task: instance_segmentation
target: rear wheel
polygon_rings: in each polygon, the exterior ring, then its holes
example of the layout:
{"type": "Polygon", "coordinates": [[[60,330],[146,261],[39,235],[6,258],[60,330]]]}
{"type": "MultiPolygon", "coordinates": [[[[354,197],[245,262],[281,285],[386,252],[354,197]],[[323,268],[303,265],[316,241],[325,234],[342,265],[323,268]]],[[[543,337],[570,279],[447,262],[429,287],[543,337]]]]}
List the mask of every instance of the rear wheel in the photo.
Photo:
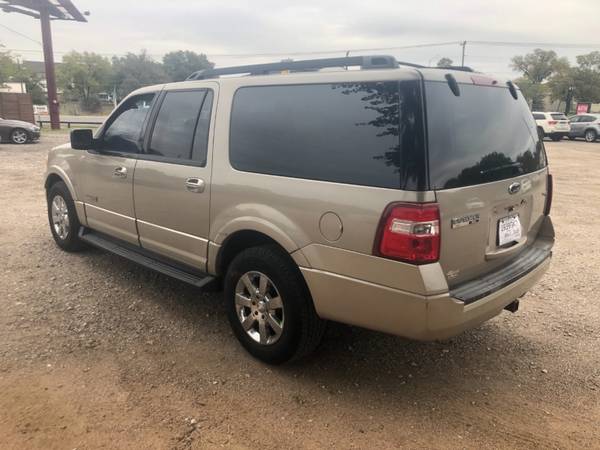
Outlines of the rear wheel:
{"type": "Polygon", "coordinates": [[[588,142],[595,142],[597,138],[597,133],[595,130],[591,129],[585,132],[585,140],[588,142]]]}
{"type": "Polygon", "coordinates": [[[574,136],[569,135],[568,138],[569,140],[574,141],[576,140],[576,137],[574,136]]]}
{"type": "Polygon", "coordinates": [[[71,252],[79,251],[85,248],[85,244],[78,238],[78,232],[81,225],[76,214],[74,202],[65,183],[61,181],[53,184],[49,189],[47,193],[48,215],[51,232],[55,241],[59,247],[66,251],[71,252]]]}
{"type": "Polygon", "coordinates": [[[10,139],[12,143],[20,145],[25,144],[29,141],[29,136],[26,130],[19,128],[17,128],[13,130],[12,131],[10,135],[10,139]]]}
{"type": "Polygon", "coordinates": [[[551,140],[555,142],[560,141],[563,139],[563,136],[559,134],[552,134],[551,136],[551,140]]]}
{"type": "Polygon", "coordinates": [[[228,318],[237,338],[247,351],[255,357],[267,363],[278,364],[305,356],[314,350],[322,339],[326,323],[317,316],[309,292],[298,270],[285,252],[274,244],[251,248],[243,251],[234,258],[230,265],[225,278],[225,296],[228,318]]]}

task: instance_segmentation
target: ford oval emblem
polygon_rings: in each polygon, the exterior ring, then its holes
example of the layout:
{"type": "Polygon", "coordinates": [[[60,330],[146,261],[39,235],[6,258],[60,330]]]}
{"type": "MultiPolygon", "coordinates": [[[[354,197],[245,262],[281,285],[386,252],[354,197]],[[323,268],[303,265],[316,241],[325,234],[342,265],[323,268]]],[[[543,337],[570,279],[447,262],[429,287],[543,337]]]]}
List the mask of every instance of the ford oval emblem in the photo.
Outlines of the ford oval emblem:
{"type": "Polygon", "coordinates": [[[521,187],[521,183],[517,182],[513,182],[515,183],[510,184],[508,188],[508,192],[512,195],[517,193],[520,191],[521,187]]]}

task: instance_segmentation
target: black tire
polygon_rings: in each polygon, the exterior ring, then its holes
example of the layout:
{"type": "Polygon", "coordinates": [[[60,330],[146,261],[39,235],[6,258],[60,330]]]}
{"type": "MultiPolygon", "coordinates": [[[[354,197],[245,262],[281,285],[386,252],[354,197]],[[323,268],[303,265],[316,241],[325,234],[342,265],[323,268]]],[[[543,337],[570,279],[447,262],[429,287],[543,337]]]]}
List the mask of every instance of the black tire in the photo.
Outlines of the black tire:
{"type": "Polygon", "coordinates": [[[562,140],[563,138],[563,136],[559,134],[553,134],[550,136],[552,141],[557,142],[562,140]]]}
{"type": "Polygon", "coordinates": [[[576,140],[576,137],[572,136],[569,135],[568,138],[569,140],[574,141],[576,140]]]}
{"type": "Polygon", "coordinates": [[[596,131],[592,129],[588,129],[590,130],[586,130],[584,137],[587,143],[588,142],[594,142],[596,141],[598,136],[596,131]]]}
{"type": "Polygon", "coordinates": [[[540,140],[543,140],[545,136],[545,135],[544,131],[542,127],[537,127],[538,136],[540,140]]]}
{"type": "Polygon", "coordinates": [[[16,128],[11,131],[10,136],[10,140],[13,144],[22,145],[28,143],[31,139],[30,135],[29,134],[25,129],[20,128],[16,128]],[[25,139],[22,138],[22,136],[25,136],[25,139]]]}
{"type": "Polygon", "coordinates": [[[299,270],[285,251],[273,244],[246,249],[238,254],[229,265],[224,282],[224,292],[228,317],[234,333],[244,348],[252,355],[258,359],[269,364],[279,364],[304,357],[313,351],[319,345],[325,330],[326,322],[317,316],[310,294],[299,270]],[[243,328],[236,305],[236,288],[242,277],[249,272],[260,272],[268,277],[279,293],[285,315],[280,337],[273,344],[262,344],[254,340],[243,328]]]}
{"type": "Polygon", "coordinates": [[[62,249],[68,252],[75,252],[83,250],[86,246],[79,238],[78,233],[81,226],[76,213],[74,202],[67,187],[64,182],[60,181],[53,184],[47,191],[47,203],[49,224],[52,235],[57,245],[62,249]],[[53,220],[52,204],[59,197],[63,199],[67,209],[68,223],[68,231],[62,236],[58,233],[53,220]]]}

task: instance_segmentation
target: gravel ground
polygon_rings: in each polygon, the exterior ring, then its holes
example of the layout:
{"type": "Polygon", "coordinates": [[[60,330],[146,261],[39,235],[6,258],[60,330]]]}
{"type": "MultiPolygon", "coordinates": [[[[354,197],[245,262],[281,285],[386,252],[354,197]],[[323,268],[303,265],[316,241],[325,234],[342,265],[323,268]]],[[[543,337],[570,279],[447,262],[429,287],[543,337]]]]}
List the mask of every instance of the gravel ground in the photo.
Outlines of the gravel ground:
{"type": "Polygon", "coordinates": [[[236,448],[391,448],[600,448],[600,236],[600,143],[568,142],[546,143],[556,183],[553,216],[558,237],[551,271],[523,300],[517,314],[505,313],[478,328],[446,342],[422,343],[332,323],[320,348],[308,361],[279,368],[268,367],[248,357],[230,332],[220,294],[203,292],[137,266],[115,256],[92,250],[77,255],[62,253],[52,241],[47,225],[43,177],[47,149],[67,140],[67,135],[48,133],[39,144],[20,146],[0,145],[0,264],[0,447],[4,449],[183,448],[231,447],[236,448]]]}

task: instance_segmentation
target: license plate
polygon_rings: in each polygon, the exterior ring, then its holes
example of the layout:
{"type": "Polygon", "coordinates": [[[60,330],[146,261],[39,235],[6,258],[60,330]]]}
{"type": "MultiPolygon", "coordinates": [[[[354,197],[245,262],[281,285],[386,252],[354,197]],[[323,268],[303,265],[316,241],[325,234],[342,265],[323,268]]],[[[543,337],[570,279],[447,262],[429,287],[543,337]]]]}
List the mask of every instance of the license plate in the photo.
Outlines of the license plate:
{"type": "Polygon", "coordinates": [[[514,241],[518,241],[522,235],[522,231],[520,221],[518,215],[512,215],[500,219],[498,223],[498,245],[501,246],[514,241]]]}

